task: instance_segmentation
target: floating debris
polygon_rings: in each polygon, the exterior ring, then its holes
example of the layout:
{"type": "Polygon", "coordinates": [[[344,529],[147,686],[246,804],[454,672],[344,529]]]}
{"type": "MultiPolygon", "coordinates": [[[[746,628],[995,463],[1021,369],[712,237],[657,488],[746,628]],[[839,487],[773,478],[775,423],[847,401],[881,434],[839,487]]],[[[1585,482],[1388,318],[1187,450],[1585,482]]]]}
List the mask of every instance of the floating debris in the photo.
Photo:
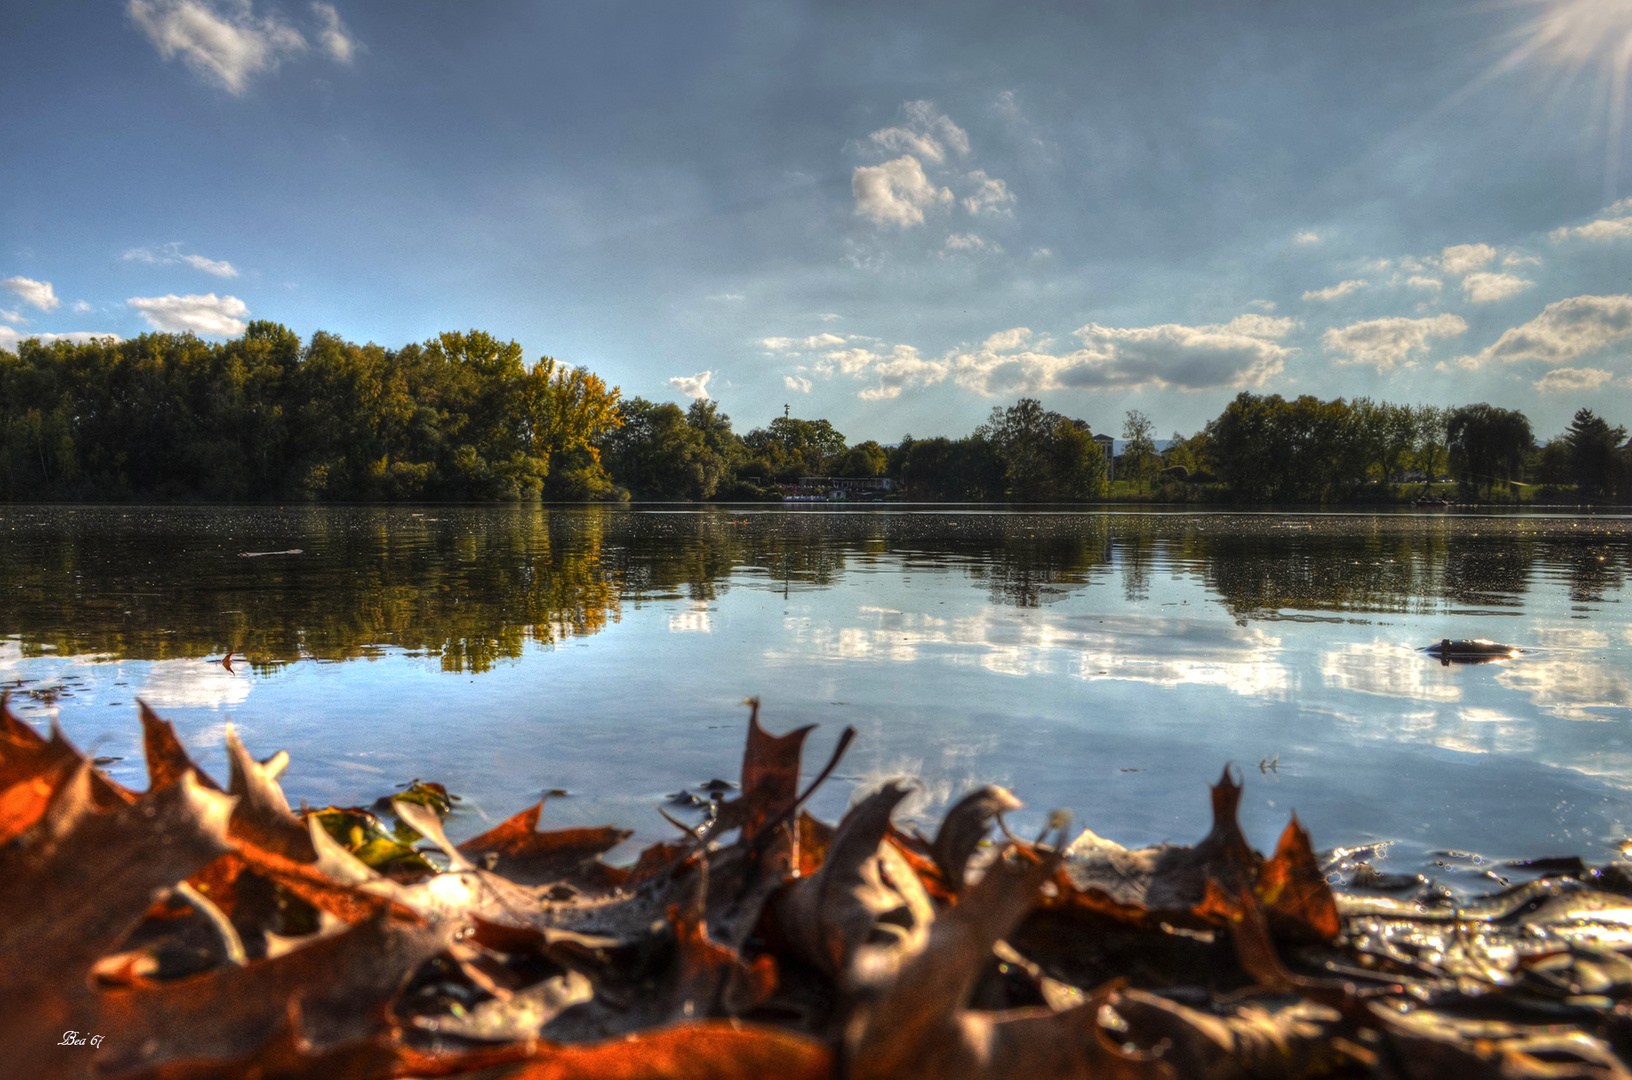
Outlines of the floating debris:
{"type": "Polygon", "coordinates": [[[1515,646],[1506,645],[1485,639],[1442,639],[1440,643],[1419,650],[1440,659],[1443,665],[1454,663],[1474,664],[1504,661],[1521,655],[1523,650],[1515,646]]]}

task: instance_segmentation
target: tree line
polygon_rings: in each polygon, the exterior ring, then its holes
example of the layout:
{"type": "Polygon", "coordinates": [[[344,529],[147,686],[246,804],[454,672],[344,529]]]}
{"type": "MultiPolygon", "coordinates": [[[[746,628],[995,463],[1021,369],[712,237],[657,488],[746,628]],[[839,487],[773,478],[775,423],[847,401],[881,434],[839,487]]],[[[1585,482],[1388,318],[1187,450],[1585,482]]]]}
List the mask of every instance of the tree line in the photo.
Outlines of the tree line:
{"type": "Polygon", "coordinates": [[[1431,483],[1448,472],[1464,492],[1504,496],[1526,484],[1594,499],[1626,497],[1630,480],[1623,430],[1582,408],[1567,431],[1539,446],[1524,414],[1483,404],[1452,408],[1241,393],[1197,434],[1173,437],[1158,453],[1150,418],[1135,410],[1124,417],[1122,454],[1109,461],[1087,422],[1045,408],[1033,398],[994,408],[986,421],[964,438],[903,436],[893,447],[869,440],[850,445],[828,420],[781,417],[739,436],[715,400],[696,400],[687,407],[628,397],[595,374],[544,358],[528,367],[519,346],[479,331],[453,332],[393,350],[317,332],[308,343],[280,324],[260,321],[235,340],[211,344],[189,334],[148,334],[127,341],[22,341],[15,354],[0,351],[0,499],[285,502],[770,499],[804,477],[888,477],[907,498],[928,501],[1089,501],[1124,495],[1171,499],[1225,498],[1250,502],[1324,502],[1378,499],[1403,482],[1431,483]]]}

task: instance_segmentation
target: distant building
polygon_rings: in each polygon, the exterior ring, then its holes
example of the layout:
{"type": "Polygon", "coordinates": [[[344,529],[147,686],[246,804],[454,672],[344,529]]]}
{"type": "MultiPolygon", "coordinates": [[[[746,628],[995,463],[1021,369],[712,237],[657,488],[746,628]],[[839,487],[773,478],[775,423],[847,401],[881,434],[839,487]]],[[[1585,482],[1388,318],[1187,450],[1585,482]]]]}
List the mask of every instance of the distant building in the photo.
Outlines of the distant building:
{"type": "Polygon", "coordinates": [[[1091,436],[1104,455],[1107,465],[1107,482],[1115,481],[1115,438],[1104,433],[1091,436]]]}
{"type": "Polygon", "coordinates": [[[798,485],[800,489],[853,492],[865,491],[874,492],[890,491],[893,487],[893,479],[886,477],[834,477],[802,476],[798,485]]]}

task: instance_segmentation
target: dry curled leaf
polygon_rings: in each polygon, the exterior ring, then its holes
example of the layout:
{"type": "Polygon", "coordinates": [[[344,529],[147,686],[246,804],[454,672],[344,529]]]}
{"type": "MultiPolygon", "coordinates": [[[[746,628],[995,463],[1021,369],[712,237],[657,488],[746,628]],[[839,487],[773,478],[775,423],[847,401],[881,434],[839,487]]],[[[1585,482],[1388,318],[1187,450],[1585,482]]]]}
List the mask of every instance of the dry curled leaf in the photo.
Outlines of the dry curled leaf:
{"type": "Polygon", "coordinates": [[[850,1080],[904,1080],[915,1077],[935,1077],[939,1080],[999,1080],[1011,1077],[1048,1077],[1063,1080],[1176,1080],[1176,1074],[1163,1062],[1151,1056],[1121,1052],[1099,1030],[1099,999],[1059,1013],[1044,1007],[996,1013],[974,1011],[966,1007],[976,980],[992,958],[994,945],[1016,927],[1035,903],[1039,889],[1053,874],[1054,857],[1039,858],[1013,849],[990,865],[982,879],[967,890],[958,904],[942,913],[931,928],[924,949],[904,961],[879,991],[877,998],[860,1006],[845,1038],[850,1080]]]}
{"type": "Polygon", "coordinates": [[[851,808],[834,834],[824,862],[813,876],[800,879],[776,899],[774,908],[777,932],[802,959],[832,976],[846,972],[858,950],[868,943],[896,945],[903,950],[917,947],[933,915],[931,904],[916,875],[892,845],[885,842],[893,810],[910,790],[893,782],[851,808]]]}

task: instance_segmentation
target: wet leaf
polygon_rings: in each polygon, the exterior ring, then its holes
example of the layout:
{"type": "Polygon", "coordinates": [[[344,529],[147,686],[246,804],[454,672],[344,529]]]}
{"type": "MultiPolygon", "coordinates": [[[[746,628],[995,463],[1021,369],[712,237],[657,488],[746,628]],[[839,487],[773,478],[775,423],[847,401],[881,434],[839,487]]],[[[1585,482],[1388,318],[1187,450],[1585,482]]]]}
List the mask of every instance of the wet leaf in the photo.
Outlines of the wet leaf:
{"type": "Polygon", "coordinates": [[[599,856],[626,840],[633,833],[612,826],[538,831],[538,821],[544,803],[540,802],[508,819],[494,828],[458,845],[458,852],[478,863],[483,855],[494,856],[490,869],[518,883],[533,884],[561,881],[577,881],[601,887],[621,877],[599,862],[599,856]]]}
{"type": "Polygon", "coordinates": [[[360,808],[330,807],[310,814],[332,838],[366,866],[389,875],[409,880],[436,873],[436,868],[410,846],[402,841],[371,813],[360,808]]]}
{"type": "Polygon", "coordinates": [[[815,725],[808,725],[779,736],[769,735],[759,724],[759,700],[751,699],[748,733],[742,768],[741,795],[735,800],[721,804],[716,829],[717,833],[740,827],[744,841],[753,841],[768,821],[781,817],[793,807],[798,796],[798,784],[803,742],[815,725]]]}
{"type": "Polygon", "coordinates": [[[1308,834],[1294,814],[1282,834],[1273,857],[1260,868],[1254,890],[1274,926],[1309,941],[1330,942],[1341,932],[1341,920],[1334,896],[1313,852],[1308,834]]]}

